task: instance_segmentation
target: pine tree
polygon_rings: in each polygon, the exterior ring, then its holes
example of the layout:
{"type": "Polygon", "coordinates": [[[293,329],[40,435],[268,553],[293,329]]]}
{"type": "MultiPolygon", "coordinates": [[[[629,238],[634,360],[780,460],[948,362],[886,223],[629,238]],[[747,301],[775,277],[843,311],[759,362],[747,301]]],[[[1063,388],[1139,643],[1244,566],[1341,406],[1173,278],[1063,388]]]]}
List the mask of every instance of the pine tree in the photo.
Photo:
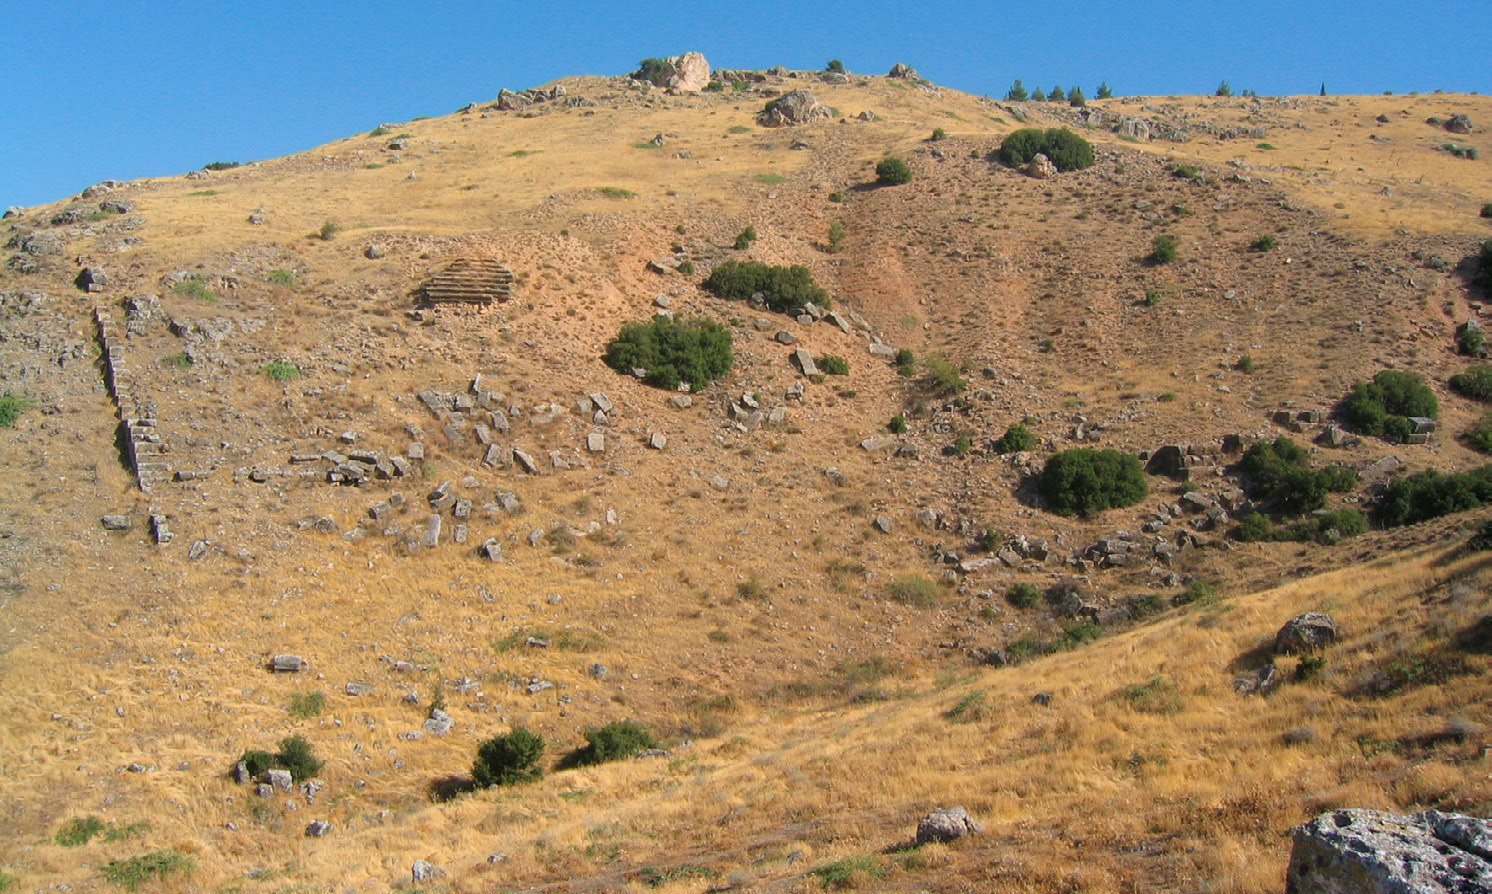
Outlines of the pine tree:
{"type": "Polygon", "coordinates": [[[1055,85],[1047,95],[1048,101],[1055,103],[1061,103],[1066,102],[1066,94],[1063,88],[1059,85],[1055,85]]]}
{"type": "Polygon", "coordinates": [[[1029,96],[1027,91],[1023,84],[1021,79],[1017,78],[1012,86],[1005,96],[1005,100],[1009,102],[1024,102],[1028,100],[1029,96]]]}
{"type": "Polygon", "coordinates": [[[1105,80],[1099,86],[1096,92],[1096,99],[1106,99],[1113,98],[1114,95],[1112,90],[1109,86],[1105,80]]]}

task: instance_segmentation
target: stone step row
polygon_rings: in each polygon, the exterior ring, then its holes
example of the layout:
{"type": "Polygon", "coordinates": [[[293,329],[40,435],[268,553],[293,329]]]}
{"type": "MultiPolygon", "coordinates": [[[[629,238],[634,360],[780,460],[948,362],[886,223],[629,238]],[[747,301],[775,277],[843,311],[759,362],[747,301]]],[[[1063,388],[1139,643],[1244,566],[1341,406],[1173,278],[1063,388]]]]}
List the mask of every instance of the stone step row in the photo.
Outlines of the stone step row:
{"type": "Polygon", "coordinates": [[[103,364],[103,375],[107,389],[116,406],[123,431],[123,453],[130,469],[135,473],[137,484],[142,492],[149,493],[155,485],[172,478],[170,465],[160,458],[166,451],[157,427],[153,406],[139,401],[135,397],[132,370],[125,357],[123,341],[111,312],[100,306],[93,309],[103,364]]]}

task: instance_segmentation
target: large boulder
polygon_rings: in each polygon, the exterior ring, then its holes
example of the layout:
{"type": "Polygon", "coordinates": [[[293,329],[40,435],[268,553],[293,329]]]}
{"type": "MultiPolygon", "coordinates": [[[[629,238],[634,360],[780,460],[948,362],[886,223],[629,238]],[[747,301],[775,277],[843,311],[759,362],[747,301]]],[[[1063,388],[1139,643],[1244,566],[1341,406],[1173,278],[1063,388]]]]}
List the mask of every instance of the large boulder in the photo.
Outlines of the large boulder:
{"type": "Polygon", "coordinates": [[[697,52],[687,52],[681,55],[669,57],[659,60],[645,60],[643,68],[631,75],[632,79],[645,81],[676,92],[700,92],[710,83],[711,69],[704,56],[697,52]]]}
{"type": "Polygon", "coordinates": [[[929,815],[919,822],[916,833],[916,842],[919,846],[930,843],[947,843],[969,835],[983,832],[983,827],[971,818],[963,806],[935,809],[929,815]]]}
{"type": "Polygon", "coordinates": [[[1045,180],[1056,176],[1058,172],[1056,165],[1044,154],[1036,153],[1026,166],[1025,173],[1035,179],[1045,180]]]}
{"type": "Polygon", "coordinates": [[[1473,125],[1469,116],[1462,114],[1454,114],[1444,125],[1445,129],[1449,132],[1463,135],[1472,133],[1473,129],[1473,125]]]}
{"type": "Polygon", "coordinates": [[[1492,825],[1483,819],[1434,811],[1411,815],[1399,815],[1364,809],[1347,809],[1328,812],[1292,830],[1293,847],[1286,880],[1286,894],[1492,894],[1492,825]]]}
{"type": "Polygon", "coordinates": [[[902,63],[896,63],[890,70],[888,74],[888,78],[916,80],[920,79],[916,70],[902,63]]]}
{"type": "Polygon", "coordinates": [[[1277,633],[1274,648],[1275,654],[1302,654],[1317,651],[1334,642],[1339,632],[1334,620],[1327,614],[1316,612],[1309,612],[1289,620],[1277,633]]]}
{"type": "Polygon", "coordinates": [[[758,116],[759,123],[768,127],[794,126],[832,117],[833,113],[808,91],[794,90],[769,102],[758,116]]]}

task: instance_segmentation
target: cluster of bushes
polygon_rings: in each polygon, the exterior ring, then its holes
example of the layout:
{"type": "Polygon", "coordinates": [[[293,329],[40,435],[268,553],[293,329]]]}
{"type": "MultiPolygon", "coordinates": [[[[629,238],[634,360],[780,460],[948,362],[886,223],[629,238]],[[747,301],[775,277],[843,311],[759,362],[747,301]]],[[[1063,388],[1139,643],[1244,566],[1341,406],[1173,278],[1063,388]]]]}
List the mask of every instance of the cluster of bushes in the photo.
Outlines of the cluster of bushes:
{"type": "Polygon", "coordinates": [[[960,393],[967,387],[958,367],[940,355],[932,354],[925,357],[924,366],[929,374],[931,387],[937,393],[944,396],[952,396],[960,393]]]}
{"type": "Polygon", "coordinates": [[[315,757],[311,746],[307,740],[297,735],[281,740],[278,752],[272,754],[266,751],[253,749],[244,751],[240,759],[251,776],[256,777],[270,769],[282,769],[290,772],[294,780],[298,781],[313,778],[320,770],[324,763],[315,757]]]}
{"type": "Polygon", "coordinates": [[[1239,464],[1240,471],[1246,476],[1248,494],[1255,499],[1269,502],[1282,514],[1293,516],[1315,511],[1324,507],[1328,492],[1347,492],[1357,487],[1358,475],[1354,470],[1343,466],[1332,466],[1319,470],[1310,469],[1307,450],[1283,435],[1272,442],[1262,441],[1252,444],[1239,464]]]}
{"type": "Polygon", "coordinates": [[[1438,401],[1422,377],[1415,373],[1384,369],[1369,382],[1357,382],[1339,407],[1340,416],[1356,430],[1364,434],[1384,436],[1388,441],[1405,442],[1413,429],[1407,417],[1425,417],[1433,419],[1438,417],[1438,401]]]}
{"type": "Polygon", "coordinates": [[[1458,473],[1444,473],[1433,470],[1426,470],[1398,480],[1386,490],[1375,513],[1375,521],[1384,527],[1407,525],[1479,507],[1492,501],[1492,466],[1484,466],[1479,469],[1458,473]]]}
{"type": "Polygon", "coordinates": [[[653,386],[673,390],[685,381],[696,391],[712,380],[722,378],[733,366],[732,338],[728,330],[719,323],[703,319],[682,321],[658,317],[647,323],[628,323],[623,326],[616,339],[608,345],[604,359],[607,365],[619,372],[629,373],[636,368],[648,370],[643,381],[653,386]]]}
{"type": "MultiPolygon", "coordinates": [[[[478,788],[515,785],[540,779],[544,776],[542,761],[546,744],[541,737],[522,726],[516,726],[508,733],[496,736],[481,743],[472,767],[472,778],[478,788]]],[[[624,720],[584,732],[587,744],[566,755],[557,766],[562,769],[593,765],[630,758],[642,751],[659,747],[649,729],[634,721],[624,720]]]]}
{"type": "Polygon", "coordinates": [[[1267,515],[1256,513],[1246,517],[1238,527],[1236,534],[1239,539],[1246,542],[1279,541],[1314,542],[1328,543],[1343,538],[1360,535],[1368,530],[1368,517],[1360,511],[1355,509],[1341,509],[1281,526],[1276,525],[1267,515]]]}
{"type": "Polygon", "coordinates": [[[1137,503],[1149,493],[1141,465],[1135,456],[1115,450],[1080,448],[1057,452],[1047,461],[1039,480],[1039,488],[1049,508],[1058,514],[1089,516],[1110,508],[1119,508],[1137,503]]]}
{"type": "Polygon", "coordinates": [[[1091,144],[1080,136],[1063,128],[1052,128],[1044,131],[1036,128],[1023,128],[1012,133],[1006,137],[997,151],[998,159],[1005,164],[1014,167],[1025,165],[1037,154],[1043,154],[1061,171],[1075,171],[1092,166],[1095,160],[1091,144]]]}
{"type": "Polygon", "coordinates": [[[799,265],[785,267],[754,261],[739,261],[729,260],[717,266],[700,286],[720,298],[728,300],[747,300],[760,292],[767,307],[775,312],[789,312],[810,302],[826,309],[832,305],[827,291],[816,284],[809,268],[799,265]]]}

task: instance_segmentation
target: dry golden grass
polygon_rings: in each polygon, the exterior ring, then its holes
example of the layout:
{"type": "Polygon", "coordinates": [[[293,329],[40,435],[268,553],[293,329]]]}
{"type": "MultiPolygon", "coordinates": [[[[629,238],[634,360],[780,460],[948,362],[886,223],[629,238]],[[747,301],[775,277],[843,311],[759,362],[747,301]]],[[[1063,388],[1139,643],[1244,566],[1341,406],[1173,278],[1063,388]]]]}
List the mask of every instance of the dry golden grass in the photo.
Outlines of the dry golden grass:
{"type": "MultiPolygon", "coordinates": [[[[169,315],[253,322],[190,369],[150,369],[177,468],[216,468],[212,480],[141,496],[107,452],[114,420],[107,399],[45,357],[33,383],[58,409],[22,418],[0,496],[17,585],[0,591],[0,807],[8,824],[0,866],[29,887],[102,888],[95,866],[163,847],[195,856],[196,872],[160,890],[384,890],[424,858],[446,867],[450,889],[644,890],[652,867],[671,889],[819,890],[810,870],[853,858],[864,890],[1277,891],[1291,824],[1331,805],[1487,810],[1486,768],[1474,741],[1431,741],[1447,722],[1488,724],[1485,673],[1379,700],[1345,696],[1376,661],[1438,641],[1488,609],[1479,561],[1445,559],[1455,524],[1331,548],[1253,545],[1189,551],[1177,570],[1224,582],[1227,596],[1071,652],[1000,671],[971,666],[964,650],[1057,631],[1056,622],[975,595],[1058,573],[995,572],[940,591],[936,608],[899,606],[882,592],[900,574],[940,575],[928,555],[958,537],[915,527],[915,509],[932,505],[974,525],[1085,544],[1140,516],[1082,521],[1036,516],[1017,499],[1021,471],[1002,459],[935,457],[955,435],[994,436],[1029,412],[1041,438],[1063,442],[1077,414],[1118,419],[1105,444],[1133,449],[1254,429],[1284,400],[1319,406],[1385,362],[1414,363],[1439,380],[1462,363],[1445,350],[1467,294],[1450,278],[1368,302],[1378,285],[1327,270],[1362,254],[1399,263],[1410,245],[1374,242],[1403,226],[1458,251],[1477,234],[1472,199],[1492,199],[1482,166],[1428,151],[1425,115],[1492,112],[1482,97],[1383,98],[1412,114],[1377,128],[1378,98],[1302,99],[1255,151],[1246,139],[1135,146],[1095,132],[1124,162],[1044,185],[989,167],[981,157],[1019,122],[976,98],[869,78],[865,85],[812,88],[844,118],[785,133],[750,129],[760,97],[642,98],[606,78],[566,80],[574,93],[628,95],[624,107],[432,118],[198,181],[171,177],[134,186],[146,242],[110,265],[122,295],[161,290],[160,276],[181,269],[234,274],[242,283],[211,307],[163,292],[169,315]],[[786,427],[746,435],[726,429],[712,393],[685,412],[599,362],[606,339],[665,292],[679,314],[736,318],[738,365],[724,391],[779,396],[795,378],[781,349],[747,312],[643,266],[678,245],[703,262],[720,260],[745,224],[760,231],[751,258],[804,264],[894,343],[967,361],[974,410],[951,413],[831,326],[796,329],[809,350],[850,357],[851,377],[811,386],[786,427]],[[441,479],[519,491],[526,513],[473,521],[473,540],[503,538],[509,561],[482,566],[453,550],[405,560],[381,537],[355,545],[297,526],[320,515],[347,531],[386,493],[283,480],[251,485],[241,473],[328,448],[348,428],[375,450],[402,451],[408,422],[425,426],[429,468],[397,488],[415,504],[441,479]],[[536,479],[488,470],[442,439],[412,395],[426,386],[461,391],[478,371],[526,407],[603,388],[619,406],[606,455],[536,479]],[[1176,217],[1194,268],[1142,269],[1133,260],[1153,234],[1131,205],[1201,200],[1146,168],[1153,156],[1217,165],[1289,159],[1272,188],[1323,213],[1289,223],[1303,263],[1242,252],[1279,215],[1272,191],[1240,185],[1241,211],[1176,217]],[[630,716],[667,738],[670,757],[554,774],[539,784],[434,803],[431,786],[467,770],[480,740],[522,722],[565,751],[590,727],[630,716]],[[1295,612],[1327,608],[1349,633],[1320,678],[1256,700],[1232,694],[1233,664],[1295,612]],[[440,312],[426,325],[406,318],[411,289],[455,256],[492,253],[518,275],[516,299],[488,313],[440,312]],[[326,760],[324,793],[260,799],[225,778],[238,753],[302,733],[326,760]],[[923,812],[963,802],[989,829],[970,843],[899,853],[923,812]],[[854,446],[918,404],[919,463],[868,454],[854,446]],[[51,836],[78,815],[151,825],[139,838],[64,849],[51,836]],[[909,157],[919,176],[908,188],[856,191],[886,153],[909,157]],[[406,740],[439,690],[459,725],[449,737],[406,740]],[[139,521],[149,509],[170,513],[179,539],[165,550],[146,543],[139,521]],[[505,637],[562,631],[586,649],[495,648],[505,637]],[[1394,140],[1347,156],[1317,162],[1318,145],[1362,139],[1370,126],[1394,140]],[[308,674],[270,676],[263,663],[284,650],[309,658],[308,674]],[[259,371],[280,356],[302,365],[306,379],[280,386],[259,371]],[[130,535],[103,535],[96,517],[130,508],[138,519],[130,535]],[[291,718],[291,699],[320,691],[328,703],[320,717],[291,718]],[[530,549],[532,529],[600,532],[530,549]],[[943,162],[918,151],[934,126],[949,133],[943,162]],[[849,229],[843,253],[819,248],[833,220],[849,229]],[[1229,371],[1244,350],[1261,362],[1251,378],[1229,371]],[[412,143],[395,164],[383,146],[404,131],[412,143]],[[336,824],[327,839],[301,836],[311,818],[336,824]],[[1302,232],[1320,226],[1349,244],[1324,246],[1302,232]],[[1281,735],[1307,725],[1315,740],[1286,748],[1281,735]],[[1166,290],[1157,308],[1135,307],[1147,286],[1166,290]],[[208,558],[187,563],[184,544],[210,541],[208,558]],[[667,433],[668,452],[645,450],[647,431],[667,433]],[[1161,679],[1141,705],[1121,692],[1161,679]],[[870,529],[880,513],[896,522],[889,538],[870,529]],[[350,680],[374,684],[366,697],[344,695],[350,680]],[[530,696],[532,677],[558,686],[530,696]],[[662,132],[665,148],[634,148],[662,132]]],[[[589,425],[571,417],[514,435],[524,446],[572,451],[589,425]]],[[[160,325],[128,346],[137,366],[183,349],[160,325]]],[[[1476,457],[1449,438],[1411,456],[1415,465],[1468,466],[1476,457]]],[[[1104,599],[1155,588],[1140,570],[1094,578],[1104,599]]],[[[1187,98],[1175,103],[1231,124],[1243,107],[1187,98]]],[[[4,283],[67,294],[63,272],[4,283]]],[[[1446,399],[1447,430],[1460,429],[1480,408],[1446,399]]],[[[1372,442],[1342,457],[1360,466],[1396,449],[1372,442]]],[[[91,338],[82,310],[65,324],[70,338],[91,338]]]]}

